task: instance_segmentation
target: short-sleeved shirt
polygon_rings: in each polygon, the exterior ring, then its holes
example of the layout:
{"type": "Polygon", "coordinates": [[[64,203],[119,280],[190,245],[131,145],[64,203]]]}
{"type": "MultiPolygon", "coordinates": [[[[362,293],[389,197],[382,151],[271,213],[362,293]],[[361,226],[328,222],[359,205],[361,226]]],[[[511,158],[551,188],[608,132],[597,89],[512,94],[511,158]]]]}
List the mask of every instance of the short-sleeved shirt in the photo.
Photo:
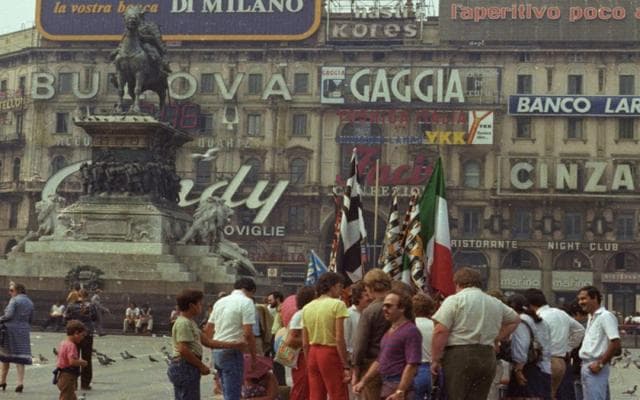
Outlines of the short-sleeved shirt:
{"type": "Polygon", "coordinates": [[[303,324],[308,334],[309,343],[314,345],[336,346],[336,332],[335,328],[337,319],[348,317],[347,307],[343,301],[324,295],[319,298],[312,301],[303,308],[303,324]]]}
{"type": "Polygon", "coordinates": [[[408,321],[398,327],[394,332],[389,331],[382,337],[380,348],[380,352],[377,360],[379,364],[379,372],[383,377],[400,376],[404,368],[408,364],[420,364],[422,357],[422,337],[417,327],[412,322],[408,321]]]}
{"type": "Polygon", "coordinates": [[[579,355],[582,360],[589,361],[596,360],[603,356],[606,351],[610,341],[620,338],[618,327],[618,321],[614,315],[601,306],[594,314],[589,316],[583,342],[579,352],[579,355]]]}
{"type": "Polygon", "coordinates": [[[432,319],[447,328],[450,332],[447,344],[449,346],[477,344],[492,346],[503,324],[518,321],[518,314],[499,300],[482,292],[478,287],[468,287],[445,299],[441,306],[432,319]]]}
{"type": "Polygon", "coordinates": [[[302,314],[303,316],[302,310],[297,310],[294,314],[291,319],[288,326],[289,330],[301,330],[303,329],[303,325],[302,314]]]}
{"type": "Polygon", "coordinates": [[[222,298],[215,303],[210,317],[208,322],[214,325],[214,334],[213,339],[228,342],[241,341],[243,337],[243,325],[254,325],[256,320],[256,315],[255,306],[252,300],[246,296],[242,290],[235,290],[230,294],[222,298]]]}
{"type": "Polygon", "coordinates": [[[353,343],[355,339],[355,334],[359,321],[361,313],[354,304],[352,306],[348,308],[349,317],[345,319],[344,324],[344,333],[347,351],[351,354],[353,351],[353,343]]]}
{"type": "Polygon", "coordinates": [[[128,318],[135,318],[139,317],[140,313],[140,309],[136,307],[134,308],[128,307],[125,312],[125,317],[128,318]]]}
{"type": "Polygon", "coordinates": [[[71,361],[79,359],[78,348],[76,344],[71,341],[67,339],[60,343],[58,350],[58,353],[56,367],[59,368],[67,368],[72,367],[71,361]]]}
{"type": "Polygon", "coordinates": [[[421,362],[426,363],[431,361],[431,349],[434,326],[433,320],[423,317],[415,317],[415,324],[419,331],[421,335],[422,339],[422,357],[421,362]]]}
{"type": "Polygon", "coordinates": [[[191,352],[198,357],[202,357],[203,349],[200,339],[200,330],[196,322],[181,315],[176,320],[172,328],[172,342],[174,351],[173,356],[176,357],[180,356],[178,349],[178,343],[185,343],[191,352]]]}

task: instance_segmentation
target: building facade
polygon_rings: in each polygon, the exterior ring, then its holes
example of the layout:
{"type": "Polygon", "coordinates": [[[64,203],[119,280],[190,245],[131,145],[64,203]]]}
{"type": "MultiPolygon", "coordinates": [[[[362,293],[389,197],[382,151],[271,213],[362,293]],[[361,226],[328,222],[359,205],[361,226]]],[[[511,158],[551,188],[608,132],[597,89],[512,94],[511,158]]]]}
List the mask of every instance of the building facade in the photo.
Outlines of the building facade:
{"type": "MultiPolygon", "coordinates": [[[[345,184],[352,147],[358,147],[371,266],[379,254],[392,187],[398,187],[403,211],[413,188],[423,188],[438,155],[444,159],[455,265],[470,265],[482,272],[487,287],[513,291],[540,287],[555,304],[573,301],[577,289],[589,283],[603,287],[608,305],[625,316],[640,309],[640,248],[638,242],[638,192],[640,92],[639,51],[608,38],[577,42],[566,36],[540,37],[534,46],[520,37],[472,36],[472,32],[454,36],[456,23],[481,24],[449,10],[429,19],[411,10],[365,9],[323,11],[322,25],[313,36],[298,42],[169,42],[171,102],[159,117],[197,136],[182,148],[177,165],[184,180],[180,205],[194,210],[200,195],[227,193],[233,201],[236,217],[226,234],[247,249],[260,271],[291,291],[304,280],[308,250],[314,249],[326,260],[333,235],[334,207],[332,192],[345,184]],[[224,150],[214,162],[196,162],[192,156],[217,146],[224,150]],[[274,199],[273,208],[261,200],[274,199]],[[379,206],[375,209],[376,180],[379,206]]],[[[107,62],[113,43],[60,43],[44,39],[33,29],[2,36],[0,43],[13,43],[0,54],[0,83],[4,96],[0,103],[0,248],[5,254],[23,236],[38,225],[34,205],[46,180],[64,167],[88,159],[89,137],[71,122],[74,116],[110,111],[117,98],[110,81],[115,68],[107,62]]],[[[81,185],[72,175],[58,189],[69,202],[78,197],[81,185]]],[[[157,100],[147,94],[148,111],[157,100]]]]}

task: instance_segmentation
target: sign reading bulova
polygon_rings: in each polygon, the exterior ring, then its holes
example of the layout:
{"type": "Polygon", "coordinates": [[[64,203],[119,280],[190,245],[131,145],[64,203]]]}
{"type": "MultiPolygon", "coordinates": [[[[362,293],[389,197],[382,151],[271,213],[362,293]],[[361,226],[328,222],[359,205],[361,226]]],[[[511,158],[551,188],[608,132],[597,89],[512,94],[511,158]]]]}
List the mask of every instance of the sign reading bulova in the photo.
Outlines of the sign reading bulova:
{"type": "Polygon", "coordinates": [[[59,0],[53,1],[37,0],[37,9],[36,22],[39,30],[46,39],[65,41],[120,41],[124,29],[123,14],[128,6],[137,5],[144,7],[148,18],[162,27],[163,39],[170,41],[235,40],[302,40],[312,35],[319,28],[321,13],[321,0],[134,0],[59,0]]]}
{"type": "Polygon", "coordinates": [[[452,1],[440,1],[440,30],[443,40],[461,42],[481,40],[488,42],[526,42],[553,41],[606,42],[610,41],[633,42],[640,40],[638,25],[640,17],[640,3],[636,0],[531,0],[524,2],[512,0],[456,0],[452,1]]]}

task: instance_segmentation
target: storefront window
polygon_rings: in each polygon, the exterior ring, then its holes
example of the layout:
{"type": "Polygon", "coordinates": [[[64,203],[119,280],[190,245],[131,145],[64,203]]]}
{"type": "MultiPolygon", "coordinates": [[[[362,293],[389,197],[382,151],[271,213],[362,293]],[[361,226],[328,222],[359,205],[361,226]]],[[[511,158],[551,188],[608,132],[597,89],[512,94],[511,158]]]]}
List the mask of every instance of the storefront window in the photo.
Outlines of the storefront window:
{"type": "Polygon", "coordinates": [[[503,261],[502,268],[513,269],[540,269],[539,263],[536,257],[530,252],[526,250],[514,250],[508,254],[503,261]]]}

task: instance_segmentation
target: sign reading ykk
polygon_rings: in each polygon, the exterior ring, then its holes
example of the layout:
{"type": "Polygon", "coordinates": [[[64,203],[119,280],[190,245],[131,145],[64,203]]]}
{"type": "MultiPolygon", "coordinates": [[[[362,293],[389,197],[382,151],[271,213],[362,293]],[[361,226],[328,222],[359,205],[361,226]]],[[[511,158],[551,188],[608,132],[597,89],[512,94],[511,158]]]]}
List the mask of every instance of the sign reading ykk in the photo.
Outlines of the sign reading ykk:
{"type": "Polygon", "coordinates": [[[123,14],[129,6],[136,5],[143,6],[147,14],[147,18],[161,26],[164,39],[169,41],[236,40],[303,40],[314,34],[320,25],[321,11],[321,0],[315,0],[134,0],[58,0],[54,1],[37,0],[36,23],[39,30],[46,39],[65,41],[120,41],[124,29],[123,14]]]}

